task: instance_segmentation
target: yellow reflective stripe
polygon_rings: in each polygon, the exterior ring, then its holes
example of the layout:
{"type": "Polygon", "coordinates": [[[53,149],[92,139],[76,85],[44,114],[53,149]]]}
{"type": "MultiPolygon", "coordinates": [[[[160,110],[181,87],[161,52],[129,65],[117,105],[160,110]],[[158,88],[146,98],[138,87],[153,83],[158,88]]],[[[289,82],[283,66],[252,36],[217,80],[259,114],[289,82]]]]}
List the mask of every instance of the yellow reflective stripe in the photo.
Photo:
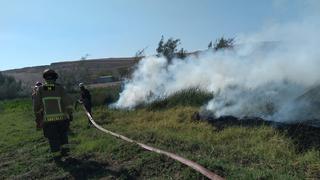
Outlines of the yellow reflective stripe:
{"type": "Polygon", "coordinates": [[[51,86],[52,87],[56,85],[51,83],[45,82],[45,86],[51,86]]]}
{"type": "Polygon", "coordinates": [[[42,101],[44,109],[44,115],[46,115],[47,109],[46,110],[45,100],[43,98],[42,101]]]}
{"type": "Polygon", "coordinates": [[[47,115],[46,114],[45,121],[53,121],[62,120],[66,119],[66,118],[65,114],[61,113],[57,114],[53,114],[47,115]]]}
{"type": "Polygon", "coordinates": [[[63,117],[48,117],[44,120],[47,121],[57,121],[67,119],[63,117]]]}
{"type": "Polygon", "coordinates": [[[61,97],[58,101],[59,109],[60,112],[62,112],[61,104],[60,100],[61,102],[61,97]]]}
{"type": "Polygon", "coordinates": [[[73,109],[73,106],[71,105],[69,105],[65,108],[69,109],[73,109]]]}
{"type": "Polygon", "coordinates": [[[63,113],[58,113],[54,114],[50,114],[46,116],[48,117],[52,117],[65,116],[65,114],[63,113]]]}

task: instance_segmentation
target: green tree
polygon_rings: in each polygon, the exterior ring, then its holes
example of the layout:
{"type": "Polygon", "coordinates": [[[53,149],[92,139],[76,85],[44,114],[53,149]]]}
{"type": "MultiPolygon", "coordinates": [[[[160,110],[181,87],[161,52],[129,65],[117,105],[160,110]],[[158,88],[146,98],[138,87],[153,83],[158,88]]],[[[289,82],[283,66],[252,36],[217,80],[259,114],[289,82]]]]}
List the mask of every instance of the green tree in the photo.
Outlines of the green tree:
{"type": "Polygon", "coordinates": [[[140,58],[145,56],[145,51],[148,47],[148,46],[144,48],[139,50],[135,53],[135,57],[139,57],[140,58]]]}
{"type": "Polygon", "coordinates": [[[181,58],[187,57],[186,56],[186,52],[182,47],[179,51],[178,48],[179,44],[180,46],[180,39],[176,39],[170,38],[165,42],[164,38],[162,35],[160,42],[159,40],[158,46],[156,50],[157,52],[157,56],[163,56],[167,58],[170,63],[174,57],[181,58]]]}
{"type": "Polygon", "coordinates": [[[223,37],[219,38],[221,39],[216,40],[216,43],[214,45],[214,50],[217,51],[221,49],[232,49],[234,46],[234,38],[229,38],[227,39],[223,37]]]}
{"type": "Polygon", "coordinates": [[[145,58],[145,51],[148,47],[148,46],[144,48],[139,50],[135,53],[134,60],[137,62],[143,58],[144,56],[145,58]]]}
{"type": "Polygon", "coordinates": [[[87,60],[90,55],[91,54],[86,53],[88,54],[86,54],[83,56],[81,56],[80,60],[87,60]]]}
{"type": "Polygon", "coordinates": [[[208,49],[211,49],[213,46],[213,44],[211,40],[210,43],[208,45],[208,49]]]}
{"type": "Polygon", "coordinates": [[[177,53],[176,55],[178,57],[176,58],[183,59],[187,57],[187,51],[183,49],[185,48],[181,48],[177,53]]]}
{"type": "Polygon", "coordinates": [[[0,100],[6,99],[10,99],[19,97],[23,95],[24,95],[22,85],[20,81],[16,81],[14,77],[5,75],[0,72],[0,100]]]}

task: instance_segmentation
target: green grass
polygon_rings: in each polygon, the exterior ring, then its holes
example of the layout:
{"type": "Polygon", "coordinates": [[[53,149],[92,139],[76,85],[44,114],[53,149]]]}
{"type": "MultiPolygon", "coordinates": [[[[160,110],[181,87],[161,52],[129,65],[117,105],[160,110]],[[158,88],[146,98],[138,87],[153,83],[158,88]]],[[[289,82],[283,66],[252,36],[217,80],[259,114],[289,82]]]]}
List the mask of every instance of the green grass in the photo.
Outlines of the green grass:
{"type": "MultiPolygon", "coordinates": [[[[169,108],[161,108],[154,111],[147,107],[132,111],[124,111],[108,109],[104,106],[98,106],[94,108],[93,115],[97,122],[106,128],[147,144],[178,154],[195,161],[224,177],[231,179],[320,179],[320,149],[308,149],[302,152],[297,152],[295,143],[285,133],[268,126],[248,127],[234,126],[218,131],[212,126],[205,122],[193,121],[190,116],[200,108],[195,105],[176,105],[169,108]]],[[[49,152],[48,144],[41,131],[36,131],[32,112],[30,99],[2,101],[0,105],[1,114],[0,119],[0,179],[11,179],[15,178],[26,179],[34,178],[43,179],[66,179],[79,178],[98,179],[103,177],[110,179],[202,179],[202,175],[187,167],[164,156],[146,151],[133,144],[128,143],[93,129],[86,129],[87,120],[82,111],[76,112],[71,127],[70,144],[72,161],[64,164],[57,164],[53,162],[49,152]]]]}
{"type": "MultiPolygon", "coordinates": [[[[304,153],[299,153],[295,152],[295,146],[289,138],[271,127],[264,126],[251,128],[241,127],[233,127],[227,128],[222,131],[215,131],[213,127],[204,122],[195,122],[191,120],[191,115],[198,108],[190,107],[178,107],[167,110],[152,112],[145,110],[141,110],[129,112],[115,112],[111,110],[99,109],[97,119],[100,119],[98,115],[108,114],[108,118],[106,128],[116,131],[140,141],[160,147],[179,154],[201,163],[210,169],[221,174],[231,179],[256,179],[258,178],[287,179],[318,178],[320,171],[320,161],[319,150],[312,149],[304,153]]],[[[193,171],[183,170],[189,172],[186,174],[194,176],[193,171]]],[[[99,123],[103,124],[104,120],[99,123]]]]}

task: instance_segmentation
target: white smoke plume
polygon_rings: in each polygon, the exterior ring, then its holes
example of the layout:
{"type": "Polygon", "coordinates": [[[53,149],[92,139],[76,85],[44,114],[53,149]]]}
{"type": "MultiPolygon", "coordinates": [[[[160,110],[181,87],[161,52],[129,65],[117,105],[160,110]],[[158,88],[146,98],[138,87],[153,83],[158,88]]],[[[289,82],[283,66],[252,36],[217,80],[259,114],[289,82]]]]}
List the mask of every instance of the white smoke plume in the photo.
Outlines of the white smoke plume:
{"type": "Polygon", "coordinates": [[[257,116],[276,121],[288,121],[293,120],[319,118],[318,114],[310,111],[311,102],[304,100],[298,100],[302,94],[320,82],[320,34],[319,36],[320,25],[319,16],[310,16],[300,20],[299,22],[292,22],[279,25],[273,25],[266,28],[261,32],[251,35],[240,35],[237,39],[237,44],[233,50],[225,50],[216,52],[207,50],[197,55],[192,55],[183,60],[175,59],[169,64],[165,58],[161,57],[146,57],[140,61],[131,79],[127,81],[118,101],[113,106],[119,108],[131,109],[141,103],[151,102],[159,98],[165,97],[177,91],[193,87],[198,87],[206,91],[214,93],[214,97],[208,104],[204,104],[204,108],[213,112],[216,116],[229,115],[233,115],[238,117],[247,116],[257,116]]]}

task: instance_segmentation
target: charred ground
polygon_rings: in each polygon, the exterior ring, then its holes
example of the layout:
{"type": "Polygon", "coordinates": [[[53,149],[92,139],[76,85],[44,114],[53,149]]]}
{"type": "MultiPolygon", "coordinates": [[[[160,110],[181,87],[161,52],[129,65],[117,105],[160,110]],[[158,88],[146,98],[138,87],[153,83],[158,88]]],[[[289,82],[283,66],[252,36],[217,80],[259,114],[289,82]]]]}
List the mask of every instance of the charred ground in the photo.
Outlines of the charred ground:
{"type": "MultiPolygon", "coordinates": [[[[249,117],[239,118],[232,116],[222,116],[217,118],[211,117],[206,116],[206,117],[201,116],[199,112],[195,112],[191,118],[194,120],[202,121],[206,121],[213,126],[216,127],[217,131],[220,131],[226,128],[235,126],[242,127],[250,127],[248,128],[267,126],[271,127],[293,140],[294,144],[296,145],[296,149],[298,152],[305,151],[312,149],[320,149],[320,127],[312,126],[307,124],[303,122],[293,123],[284,123],[266,120],[258,117],[249,117]]],[[[315,121],[320,121],[318,120],[312,120],[315,121]]]]}

